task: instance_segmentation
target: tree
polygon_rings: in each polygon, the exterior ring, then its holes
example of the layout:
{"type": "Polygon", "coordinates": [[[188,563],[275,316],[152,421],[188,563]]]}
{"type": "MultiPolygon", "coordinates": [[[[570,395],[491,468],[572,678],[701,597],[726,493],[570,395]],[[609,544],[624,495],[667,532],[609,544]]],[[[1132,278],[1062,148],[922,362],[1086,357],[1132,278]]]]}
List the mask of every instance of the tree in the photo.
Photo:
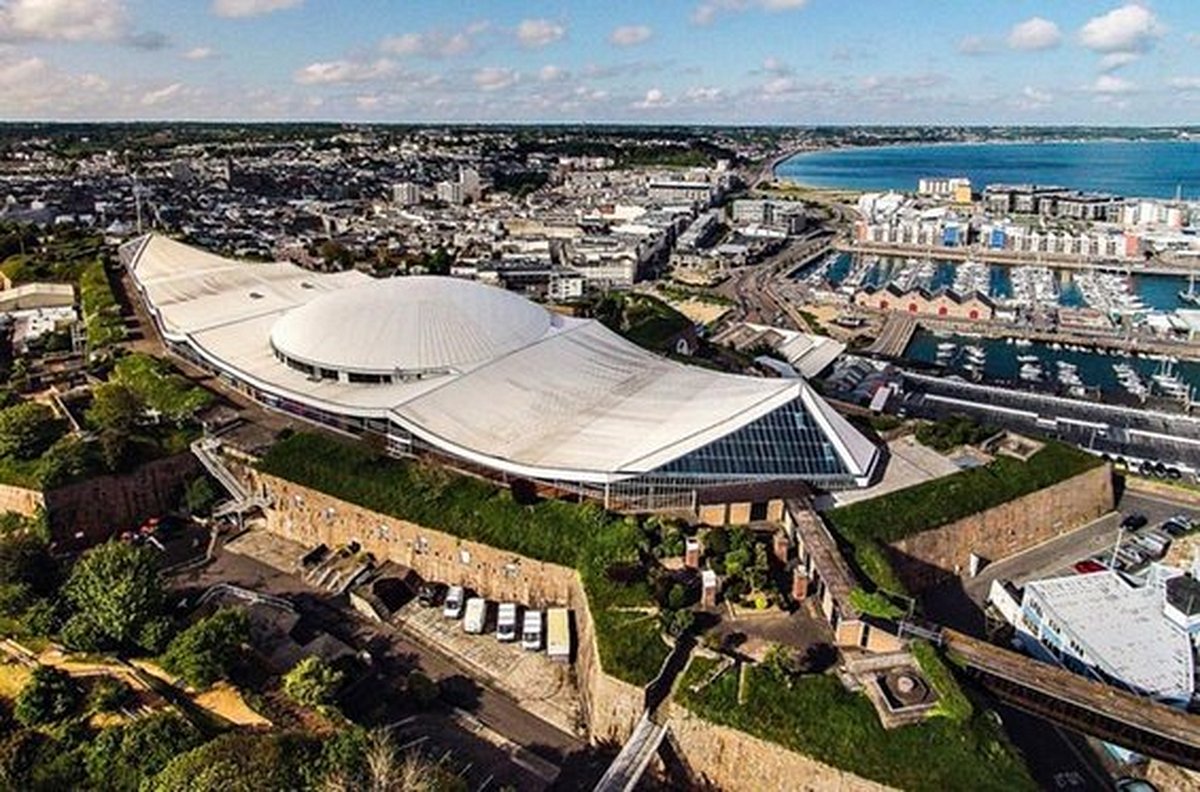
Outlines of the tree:
{"type": "Polygon", "coordinates": [[[91,629],[103,645],[130,645],[136,642],[143,624],[160,615],[164,601],[158,579],[157,559],[152,549],[113,541],[86,551],[76,563],[64,588],[64,594],[77,611],[70,621],[82,620],[73,629],[76,636],[91,629]]]}
{"type": "Polygon", "coordinates": [[[310,738],[293,734],[239,733],[226,734],[174,758],[156,775],[141,786],[141,792],[258,792],[262,790],[284,790],[320,787],[310,776],[312,770],[320,767],[319,744],[310,738]]]}
{"type": "Polygon", "coordinates": [[[162,658],[162,665],[169,671],[180,676],[190,685],[198,689],[208,688],[217,681],[228,676],[241,645],[247,641],[249,636],[249,621],[244,611],[232,608],[223,608],[195,623],[176,636],[171,642],[162,658]]]}
{"type": "Polygon", "coordinates": [[[439,694],[439,687],[430,677],[419,671],[413,670],[407,676],[407,691],[418,707],[424,709],[430,707],[436,700],[439,694]]]}
{"type": "Polygon", "coordinates": [[[89,692],[87,704],[90,711],[107,713],[119,711],[131,697],[133,691],[128,684],[119,678],[106,676],[96,680],[89,692]]]}
{"type": "Polygon", "coordinates": [[[96,789],[136,791],[144,781],[158,773],[177,756],[200,746],[204,741],[203,735],[187,720],[171,712],[158,712],[148,716],[138,718],[124,725],[104,729],[88,745],[85,761],[88,775],[96,789]]]}
{"type": "Polygon", "coordinates": [[[63,432],[63,426],[48,406],[35,402],[23,402],[0,410],[0,456],[8,456],[23,459],[34,459],[46,451],[63,432]]]}
{"type": "Polygon", "coordinates": [[[202,475],[194,479],[187,485],[184,495],[184,505],[187,512],[194,516],[205,516],[209,515],[218,498],[218,494],[207,477],[202,475]]]}
{"type": "Polygon", "coordinates": [[[54,592],[58,584],[58,568],[45,542],[30,533],[11,533],[0,537],[0,584],[24,584],[35,596],[45,596],[54,592]]]}
{"type": "Polygon", "coordinates": [[[100,431],[99,438],[100,455],[105,467],[110,471],[115,472],[119,471],[125,467],[130,457],[130,436],[126,433],[119,430],[106,428],[100,431]]]}
{"type": "Polygon", "coordinates": [[[43,454],[38,466],[38,476],[44,487],[54,487],[82,477],[92,469],[94,457],[92,447],[78,436],[66,435],[59,439],[43,454]]]}
{"type": "Polygon", "coordinates": [[[287,695],[300,705],[313,708],[322,708],[331,704],[337,691],[343,682],[344,674],[315,655],[303,659],[283,677],[283,688],[287,695]]]}
{"type": "Polygon", "coordinates": [[[21,690],[14,709],[14,715],[19,722],[28,726],[58,721],[70,714],[78,704],[79,695],[69,675],[61,670],[45,665],[39,665],[33,672],[29,680],[21,690]]]}
{"type": "Polygon", "coordinates": [[[93,401],[87,412],[87,420],[97,428],[117,431],[127,435],[134,430],[135,426],[145,407],[143,400],[133,389],[121,383],[109,382],[96,386],[93,390],[93,401]]]}

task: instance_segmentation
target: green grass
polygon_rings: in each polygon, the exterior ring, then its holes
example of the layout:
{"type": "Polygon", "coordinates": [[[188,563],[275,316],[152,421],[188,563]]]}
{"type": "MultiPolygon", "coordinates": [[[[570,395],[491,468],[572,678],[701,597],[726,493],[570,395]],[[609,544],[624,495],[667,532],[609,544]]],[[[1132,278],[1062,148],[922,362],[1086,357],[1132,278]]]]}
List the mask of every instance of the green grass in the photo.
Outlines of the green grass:
{"type": "Polygon", "coordinates": [[[899,592],[904,590],[892,572],[882,546],[995,507],[1065,480],[1103,464],[1099,458],[1057,442],[1050,442],[1026,462],[1007,457],[996,457],[990,464],[832,510],[826,514],[826,520],[837,535],[853,548],[855,560],[861,571],[879,587],[899,592]]]}
{"type": "Polygon", "coordinates": [[[125,329],[119,306],[110,286],[102,261],[98,260],[84,268],[79,280],[79,289],[88,345],[92,351],[113,345],[125,339],[125,329]]]}
{"type": "Polygon", "coordinates": [[[937,716],[915,725],[885,731],[873,707],[863,694],[849,692],[831,675],[797,677],[790,686],[762,667],[748,668],[745,705],[738,705],[738,674],[727,673],[696,694],[689,686],[708,676],[715,660],[695,659],[678,688],[677,701],[705,719],[742,731],[863,777],[905,790],[1005,790],[1033,790],[1037,788],[1018,756],[1010,749],[994,724],[981,713],[963,724],[937,716]]]}
{"type": "Polygon", "coordinates": [[[629,295],[625,302],[625,324],[621,331],[628,339],[645,348],[658,351],[666,350],[675,336],[689,328],[692,324],[688,318],[661,300],[644,295],[629,295]]]}
{"type": "Polygon", "coordinates": [[[191,385],[187,379],[176,373],[169,363],[149,355],[134,353],[121,358],[115,365],[111,379],[128,387],[138,394],[147,406],[158,411],[169,420],[178,423],[186,421],[213,401],[212,394],[201,388],[191,385]]]}
{"type": "Polygon", "coordinates": [[[929,680],[939,698],[937,705],[937,712],[955,722],[964,723],[972,717],[974,709],[972,704],[956,680],[950,668],[932,645],[924,641],[913,641],[910,645],[910,650],[925,677],[929,680]]]}
{"type": "Polygon", "coordinates": [[[643,572],[632,582],[617,582],[609,573],[614,567],[637,567],[641,531],[635,520],[615,517],[594,505],[547,499],[528,506],[517,502],[508,490],[434,466],[379,457],[366,447],[311,433],[298,433],[276,443],[258,464],[261,471],[326,493],[357,505],[520,555],[578,569],[582,577],[596,625],[600,655],[606,671],[630,683],[644,685],[656,676],[668,650],[659,637],[656,620],[619,610],[651,605],[651,595],[643,572]]]}

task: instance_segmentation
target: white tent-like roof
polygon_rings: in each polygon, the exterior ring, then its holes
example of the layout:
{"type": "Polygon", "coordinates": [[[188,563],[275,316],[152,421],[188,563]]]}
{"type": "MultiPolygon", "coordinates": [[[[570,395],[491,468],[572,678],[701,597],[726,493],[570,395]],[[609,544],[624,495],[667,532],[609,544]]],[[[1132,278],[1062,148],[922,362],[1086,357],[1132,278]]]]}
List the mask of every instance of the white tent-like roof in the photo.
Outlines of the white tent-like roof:
{"type": "Polygon", "coordinates": [[[143,298],[169,340],[189,345],[191,352],[227,374],[271,396],[348,417],[386,419],[444,452],[513,474],[551,480],[597,483],[623,480],[645,474],[730,435],[787,404],[801,404],[808,434],[826,460],[809,480],[830,485],[866,484],[879,452],[801,380],[753,378],[723,374],[671,361],[638,347],[594,321],[559,316],[510,292],[473,282],[433,276],[377,280],[358,272],[319,275],[287,263],[263,264],[231,261],[154,234],[125,245],[121,253],[143,298]]]}

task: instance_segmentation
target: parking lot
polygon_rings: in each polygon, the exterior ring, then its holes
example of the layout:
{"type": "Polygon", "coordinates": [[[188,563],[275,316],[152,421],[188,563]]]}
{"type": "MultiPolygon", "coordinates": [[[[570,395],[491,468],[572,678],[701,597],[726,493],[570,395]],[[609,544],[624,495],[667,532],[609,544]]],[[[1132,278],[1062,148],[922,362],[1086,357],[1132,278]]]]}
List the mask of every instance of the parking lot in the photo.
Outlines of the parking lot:
{"type": "Polygon", "coordinates": [[[502,643],[494,635],[496,603],[489,603],[490,609],[483,634],[474,635],[464,632],[462,621],[445,617],[440,606],[427,607],[414,600],[399,609],[393,620],[395,624],[440,652],[469,667],[516,700],[519,706],[566,732],[579,734],[582,721],[579,699],[571,665],[551,661],[543,651],[524,650],[519,642],[502,643]]]}
{"type": "Polygon", "coordinates": [[[1119,527],[1126,517],[1139,514],[1147,519],[1146,527],[1135,531],[1121,531],[1123,543],[1139,533],[1160,525],[1166,520],[1176,515],[1187,515],[1194,521],[1200,521],[1200,510],[1182,504],[1135,493],[1126,493],[1121,500],[1117,511],[1104,516],[1072,532],[1055,538],[1015,556],[997,561],[985,567],[979,575],[965,583],[966,594],[981,608],[986,600],[991,581],[998,579],[1007,580],[1018,586],[1032,580],[1075,574],[1075,564],[1097,556],[1110,557],[1117,541],[1119,527]]]}

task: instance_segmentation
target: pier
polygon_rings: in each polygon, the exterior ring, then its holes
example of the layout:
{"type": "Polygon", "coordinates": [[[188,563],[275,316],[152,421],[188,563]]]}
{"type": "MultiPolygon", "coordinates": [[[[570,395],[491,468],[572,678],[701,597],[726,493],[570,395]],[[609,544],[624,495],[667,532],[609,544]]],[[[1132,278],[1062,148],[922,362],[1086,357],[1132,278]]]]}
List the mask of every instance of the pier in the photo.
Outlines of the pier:
{"type": "Polygon", "coordinates": [[[865,351],[871,354],[892,358],[900,358],[909,345],[919,326],[917,317],[907,313],[893,313],[888,316],[877,340],[865,351]]]}

